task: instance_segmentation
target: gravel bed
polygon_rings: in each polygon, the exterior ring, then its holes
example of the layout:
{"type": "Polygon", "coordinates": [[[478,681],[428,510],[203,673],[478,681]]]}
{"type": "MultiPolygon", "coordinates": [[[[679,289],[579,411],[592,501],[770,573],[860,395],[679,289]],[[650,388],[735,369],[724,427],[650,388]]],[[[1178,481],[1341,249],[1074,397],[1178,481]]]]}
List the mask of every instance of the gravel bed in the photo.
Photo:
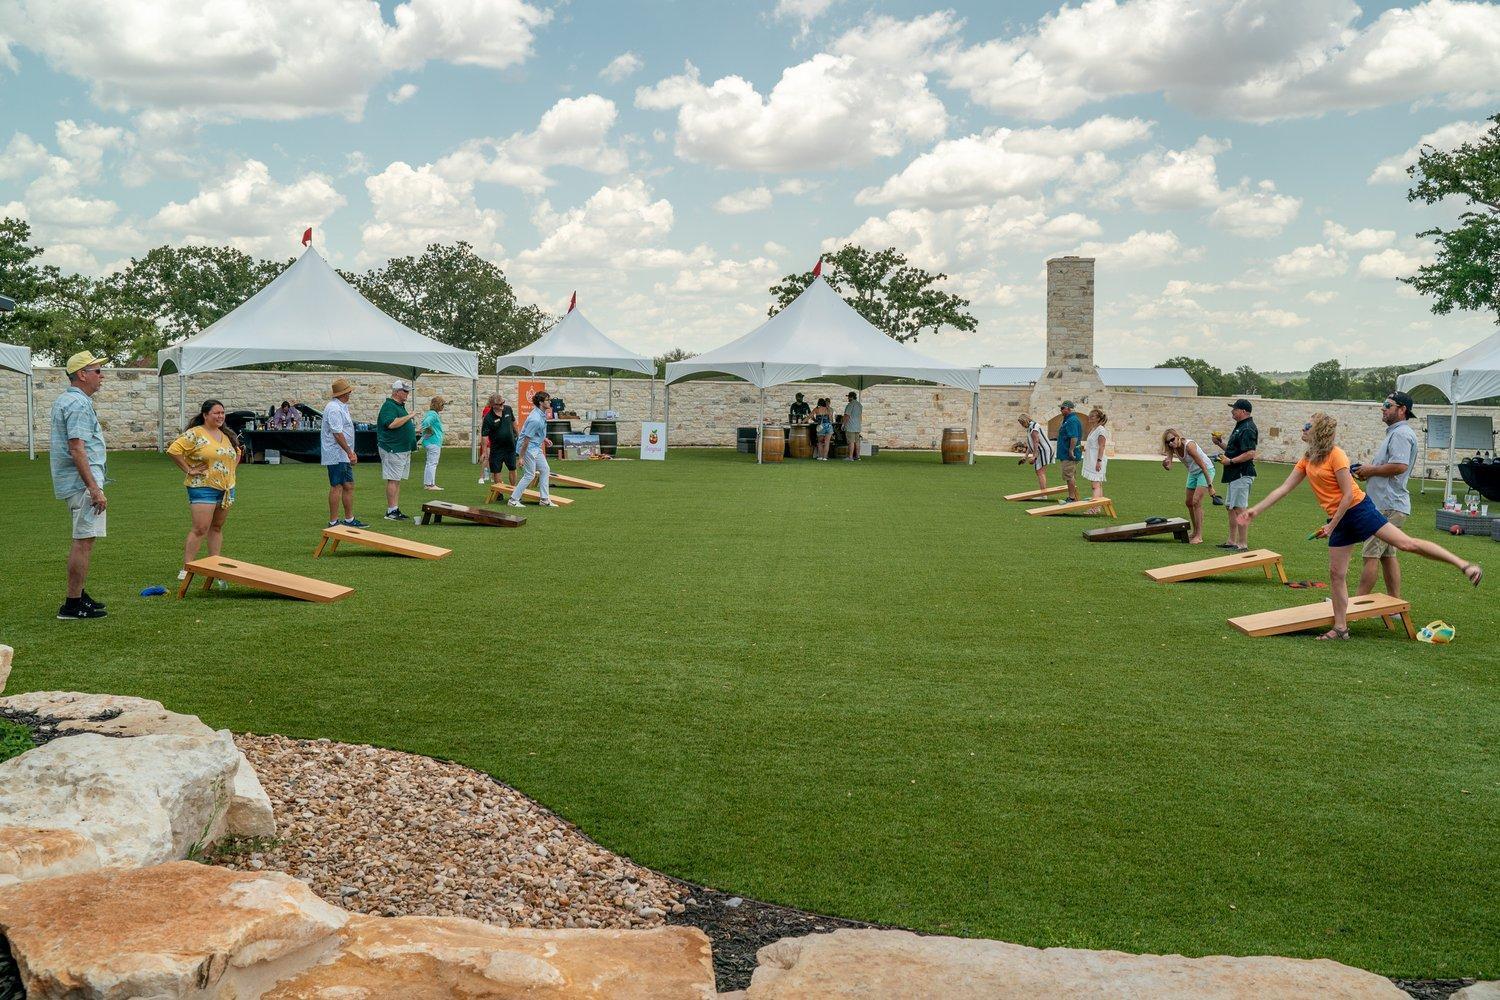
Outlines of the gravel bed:
{"type": "Polygon", "coordinates": [[[232,842],[206,859],[234,870],[280,870],[309,883],[320,896],[347,909],[367,914],[465,916],[501,926],[532,927],[642,928],[662,925],[668,913],[685,911],[683,885],[603,849],[565,821],[487,775],[450,762],[373,747],[248,734],[235,737],[272,802],[278,821],[278,839],[271,843],[232,842]]]}

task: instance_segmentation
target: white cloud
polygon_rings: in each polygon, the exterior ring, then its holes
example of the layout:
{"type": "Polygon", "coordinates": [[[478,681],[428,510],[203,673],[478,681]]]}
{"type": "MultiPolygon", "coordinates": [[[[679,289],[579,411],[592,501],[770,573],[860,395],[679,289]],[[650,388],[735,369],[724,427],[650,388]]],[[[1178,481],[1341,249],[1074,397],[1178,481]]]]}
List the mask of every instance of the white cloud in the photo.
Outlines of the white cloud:
{"type": "Polygon", "coordinates": [[[1324,240],[1339,249],[1357,252],[1375,250],[1390,246],[1395,240],[1397,234],[1392,230],[1378,230],[1367,228],[1354,232],[1330,220],[1324,222],[1324,240]]]}
{"type": "Polygon", "coordinates": [[[601,187],[580,206],[559,213],[547,201],[540,202],[532,219],[544,236],[537,247],[522,252],[517,259],[532,265],[583,264],[597,266],[670,266],[684,262],[681,252],[660,250],[656,245],[673,229],[675,209],[667,199],[655,199],[643,179],[632,177],[617,185],[601,187]]]}
{"type": "Polygon", "coordinates": [[[827,12],[839,0],[777,0],[773,13],[774,18],[794,21],[799,24],[801,35],[806,35],[810,28],[811,23],[827,12]]]}
{"type": "Polygon", "coordinates": [[[821,186],[819,182],[798,178],[789,178],[779,182],[774,189],[774,193],[797,196],[806,194],[821,186]]]}
{"type": "Polygon", "coordinates": [[[1414,275],[1419,267],[1431,263],[1433,256],[1430,248],[1424,246],[1412,251],[1408,251],[1392,248],[1367,255],[1358,264],[1358,272],[1361,277],[1386,280],[1391,280],[1414,275]]]}
{"type": "Polygon", "coordinates": [[[418,93],[418,86],[412,83],[405,83],[387,95],[387,100],[393,104],[400,104],[404,103],[413,97],[418,93]]]}
{"type": "Polygon", "coordinates": [[[1204,254],[1202,248],[1184,247],[1174,232],[1169,230],[1161,232],[1139,231],[1122,241],[1114,243],[1090,242],[1079,245],[1074,252],[1081,256],[1096,258],[1100,267],[1122,271],[1147,269],[1178,262],[1197,260],[1204,254]]]}
{"type": "Polygon", "coordinates": [[[1479,138],[1489,130],[1491,123],[1482,120],[1453,122],[1421,136],[1417,143],[1403,152],[1382,160],[1366,180],[1369,184],[1392,183],[1405,184],[1409,180],[1405,168],[1416,163],[1423,145],[1442,150],[1450,150],[1479,138]]]}
{"type": "Polygon", "coordinates": [[[1253,310],[1249,313],[1246,320],[1249,325],[1262,325],[1285,329],[1304,325],[1308,322],[1306,318],[1287,310],[1264,308],[1253,310]]]}
{"type": "Polygon", "coordinates": [[[308,226],[320,227],[346,200],[322,174],[307,174],[288,184],[277,183],[264,163],[247,159],[207,185],[187,202],[171,202],[161,208],[150,222],[152,228],[171,233],[175,240],[233,246],[249,254],[279,257],[292,253],[298,235],[308,226]]]}
{"type": "Polygon", "coordinates": [[[1220,184],[1216,157],[1231,148],[1228,142],[1202,135],[1190,148],[1179,150],[1157,150],[1139,157],[1126,176],[1108,192],[1107,198],[1126,198],[1143,211],[1211,209],[1209,224],[1243,237],[1268,237],[1278,234],[1299,214],[1302,200],[1277,192],[1273,181],[1263,180],[1253,187],[1247,178],[1229,189],[1220,184]]]}
{"type": "Polygon", "coordinates": [[[1304,298],[1310,302],[1319,305],[1325,305],[1337,299],[1338,293],[1331,290],[1324,290],[1320,291],[1310,291],[1305,294],[1304,298]]]}
{"type": "Polygon", "coordinates": [[[288,119],[333,112],[358,119],[373,87],[392,72],[438,61],[500,69],[517,65],[530,55],[536,29],[550,20],[550,13],[520,0],[408,0],[393,9],[394,24],[384,21],[379,5],[361,0],[279,0],[273,3],[204,3],[199,0],[14,0],[4,21],[12,42],[41,54],[55,68],[88,82],[94,102],[113,111],[160,109],[215,120],[242,118],[288,119]]]}
{"type": "Polygon", "coordinates": [[[13,134],[3,152],[0,152],[0,180],[13,180],[29,177],[41,171],[48,164],[49,156],[46,148],[24,133],[18,132],[13,134]]]}
{"type": "Polygon", "coordinates": [[[1063,249],[1103,231],[1096,221],[1077,212],[1049,217],[1038,200],[1015,196],[988,204],[959,209],[896,209],[881,217],[870,217],[846,237],[825,240],[824,249],[835,249],[848,241],[870,248],[892,246],[898,248],[919,266],[961,272],[990,266],[1020,249],[1033,254],[1048,249],[1063,249]]]}
{"type": "Polygon", "coordinates": [[[1253,188],[1246,181],[1223,193],[1223,201],[1209,218],[1210,224],[1239,236],[1258,238],[1274,236],[1282,232],[1299,214],[1302,199],[1277,193],[1273,181],[1263,180],[1253,188]]]}
{"type": "Polygon", "coordinates": [[[618,114],[614,102],[594,93],[582,97],[561,99],[542,115],[535,131],[514,133],[509,138],[472,140],[435,163],[437,171],[446,176],[508,185],[537,194],[554,183],[546,169],[552,166],[570,166],[598,173],[616,173],[625,170],[629,161],[623,150],[608,141],[618,114]]]}
{"type": "Polygon", "coordinates": [[[1277,276],[1292,280],[1304,280],[1342,275],[1347,269],[1348,261],[1344,254],[1333,248],[1319,244],[1298,247],[1276,258],[1272,263],[1272,270],[1277,276]]]}
{"type": "Polygon", "coordinates": [[[948,118],[943,103],[928,90],[924,73],[862,52],[822,53],[787,69],[766,96],[740,76],[726,76],[706,86],[691,62],[683,73],[636,91],[638,108],[677,111],[676,153],[685,159],[721,167],[782,172],[854,166],[899,153],[909,143],[927,143],[943,134],[948,118]]]}
{"type": "Polygon", "coordinates": [[[634,51],[626,51],[613,59],[600,71],[599,76],[609,82],[618,83],[634,74],[644,67],[644,62],[634,51]]]}
{"type": "Polygon", "coordinates": [[[771,190],[763,185],[731,193],[719,198],[714,204],[714,210],[723,214],[744,214],[763,210],[772,206],[773,198],[771,190]]]}
{"type": "Polygon", "coordinates": [[[964,207],[1011,195],[1038,192],[1053,181],[1070,180],[1076,182],[1084,166],[1078,157],[1142,141],[1148,136],[1153,124],[1138,118],[1126,119],[1103,116],[1075,128],[1016,130],[1001,128],[939,143],[880,186],[861,190],[855,199],[858,204],[896,203],[901,205],[940,208],[964,207]]]}
{"type": "Polygon", "coordinates": [[[480,208],[475,200],[472,179],[448,176],[430,163],[416,168],[397,160],[380,173],[366,179],[365,186],[372,205],[373,217],[361,227],[362,245],[359,261],[364,267],[398,255],[419,253],[430,243],[469,242],[479,254],[497,258],[503,251],[497,239],[503,217],[498,211],[480,208]]]}
{"type": "Polygon", "coordinates": [[[1251,3],[1205,4],[1198,0],[1092,0],[1045,15],[1031,32],[941,54],[950,82],[992,110],[1036,118],[1056,118],[1093,102],[1131,94],[1162,92],[1169,101],[1203,112],[1263,120],[1435,98],[1468,106],[1493,98],[1500,75],[1500,9],[1488,3],[1437,0],[1385,11],[1366,25],[1356,26],[1362,10],[1351,0],[1261,0],[1251,3]]]}
{"type": "Polygon", "coordinates": [[[654,288],[659,295],[667,293],[737,297],[764,292],[781,274],[773,261],[762,256],[744,261],[711,258],[695,262],[681,269],[671,283],[659,283],[654,288]]]}

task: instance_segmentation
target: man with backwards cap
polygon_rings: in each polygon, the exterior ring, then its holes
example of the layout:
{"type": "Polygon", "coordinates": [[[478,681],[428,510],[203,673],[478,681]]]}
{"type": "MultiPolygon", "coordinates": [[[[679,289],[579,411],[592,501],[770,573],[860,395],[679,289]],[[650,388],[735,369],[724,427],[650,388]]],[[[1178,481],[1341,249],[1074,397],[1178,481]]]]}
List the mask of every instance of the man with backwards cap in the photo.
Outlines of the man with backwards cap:
{"type": "Polygon", "coordinates": [[[52,404],[49,455],[55,497],[66,502],[72,519],[72,544],[68,558],[66,598],[56,616],[63,621],[106,617],[105,605],[93,599],[85,589],[95,539],[106,536],[106,442],[91,398],[102,385],[102,367],[106,361],[85,350],[68,358],[65,368],[71,386],[52,404]]]}
{"type": "Polygon", "coordinates": [[[1245,552],[1248,548],[1248,521],[1239,517],[1250,505],[1250,490],[1257,473],[1253,463],[1258,445],[1258,428],[1251,415],[1253,408],[1250,400],[1241,398],[1229,405],[1236,423],[1227,440],[1223,444],[1223,453],[1219,460],[1223,469],[1222,482],[1227,486],[1228,539],[1217,547],[1245,552]]]}
{"type": "MultiPolygon", "coordinates": [[[[1413,400],[1409,394],[1397,391],[1390,394],[1382,405],[1381,418],[1387,426],[1385,437],[1370,462],[1356,466],[1352,471],[1354,477],[1365,482],[1367,495],[1385,518],[1399,528],[1411,513],[1411,502],[1407,484],[1410,473],[1418,458],[1418,440],[1408,421],[1412,413],[1413,400]]],[[[1377,575],[1383,575],[1386,589],[1391,597],[1400,597],[1400,570],[1396,549],[1375,537],[1368,538],[1362,548],[1363,565],[1356,596],[1373,592],[1377,575]]]]}
{"type": "Polygon", "coordinates": [[[405,407],[413,387],[409,382],[399,379],[392,383],[390,396],[382,403],[377,419],[377,443],[386,490],[387,508],[384,519],[398,521],[411,519],[399,509],[399,497],[401,482],[410,476],[411,456],[417,446],[415,410],[409,413],[405,407]]]}

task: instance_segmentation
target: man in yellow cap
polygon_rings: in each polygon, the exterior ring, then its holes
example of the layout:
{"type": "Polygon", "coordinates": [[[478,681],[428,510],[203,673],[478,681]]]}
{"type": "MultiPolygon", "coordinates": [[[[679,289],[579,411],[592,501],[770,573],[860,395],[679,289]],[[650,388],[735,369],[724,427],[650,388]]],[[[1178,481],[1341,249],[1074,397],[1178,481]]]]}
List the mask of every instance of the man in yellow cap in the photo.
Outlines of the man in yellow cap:
{"type": "Polygon", "coordinates": [[[85,588],[95,538],[105,537],[107,499],[102,488],[106,480],[106,442],[91,398],[101,386],[104,360],[85,350],[68,358],[65,368],[71,385],[54,403],[51,410],[50,465],[55,497],[67,502],[72,521],[72,545],[67,562],[67,596],[56,617],[61,620],[99,619],[106,615],[105,605],[93,599],[85,588]]]}

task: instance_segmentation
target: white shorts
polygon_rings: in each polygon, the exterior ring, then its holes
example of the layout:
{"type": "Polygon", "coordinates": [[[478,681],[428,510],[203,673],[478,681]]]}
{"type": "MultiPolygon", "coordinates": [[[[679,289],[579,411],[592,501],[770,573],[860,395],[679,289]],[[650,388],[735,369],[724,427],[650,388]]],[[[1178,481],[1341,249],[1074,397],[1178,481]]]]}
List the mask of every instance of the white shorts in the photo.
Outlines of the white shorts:
{"type": "Polygon", "coordinates": [[[95,511],[87,490],[69,495],[66,499],[72,519],[72,538],[77,539],[106,537],[106,511],[95,511]]]}
{"type": "Polygon", "coordinates": [[[381,461],[382,479],[389,481],[405,480],[409,478],[411,465],[411,452],[398,453],[390,452],[383,449],[377,449],[381,461]]]}

